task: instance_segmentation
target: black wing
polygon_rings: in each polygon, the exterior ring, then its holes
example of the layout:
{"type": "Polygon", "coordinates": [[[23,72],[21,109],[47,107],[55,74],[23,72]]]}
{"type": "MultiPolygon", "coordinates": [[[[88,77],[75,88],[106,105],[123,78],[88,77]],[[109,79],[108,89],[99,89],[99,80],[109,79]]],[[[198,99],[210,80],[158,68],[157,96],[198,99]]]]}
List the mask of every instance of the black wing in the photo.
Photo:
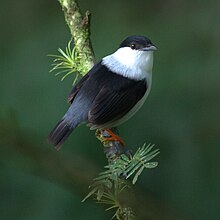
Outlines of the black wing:
{"type": "Polygon", "coordinates": [[[78,96],[77,102],[74,104],[78,106],[79,102],[85,102],[84,109],[79,109],[79,111],[87,112],[88,123],[94,125],[102,125],[116,120],[122,117],[127,114],[144,95],[147,89],[147,85],[145,80],[137,81],[126,78],[118,74],[112,72],[106,67],[99,62],[75,85],[68,97],[68,102],[73,103],[78,96]]]}
{"type": "Polygon", "coordinates": [[[147,89],[147,85],[145,80],[137,81],[131,80],[127,78],[123,77],[118,74],[113,73],[107,70],[103,77],[101,81],[102,87],[97,95],[94,100],[89,112],[88,118],[88,122],[93,125],[102,125],[116,120],[122,117],[127,114],[144,95],[147,89]]]}
{"type": "Polygon", "coordinates": [[[68,96],[67,101],[70,103],[72,103],[75,97],[83,85],[88,79],[89,77],[89,73],[87,73],[73,88],[68,96]]]}
{"type": "Polygon", "coordinates": [[[78,93],[79,91],[86,83],[90,78],[91,75],[96,72],[99,71],[100,67],[101,67],[100,62],[96,64],[95,64],[91,70],[79,80],[79,81],[73,88],[68,96],[67,100],[68,100],[69,103],[72,103],[74,99],[78,93]]]}

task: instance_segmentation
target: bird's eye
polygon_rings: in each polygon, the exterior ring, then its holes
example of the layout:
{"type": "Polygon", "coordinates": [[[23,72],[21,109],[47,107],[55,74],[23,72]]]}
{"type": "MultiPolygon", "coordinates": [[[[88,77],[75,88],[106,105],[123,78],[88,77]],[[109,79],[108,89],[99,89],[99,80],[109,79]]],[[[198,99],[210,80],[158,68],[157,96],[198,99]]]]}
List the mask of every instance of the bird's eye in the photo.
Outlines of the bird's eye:
{"type": "Polygon", "coordinates": [[[133,51],[136,47],[136,45],[135,44],[131,44],[130,47],[133,51]]]}

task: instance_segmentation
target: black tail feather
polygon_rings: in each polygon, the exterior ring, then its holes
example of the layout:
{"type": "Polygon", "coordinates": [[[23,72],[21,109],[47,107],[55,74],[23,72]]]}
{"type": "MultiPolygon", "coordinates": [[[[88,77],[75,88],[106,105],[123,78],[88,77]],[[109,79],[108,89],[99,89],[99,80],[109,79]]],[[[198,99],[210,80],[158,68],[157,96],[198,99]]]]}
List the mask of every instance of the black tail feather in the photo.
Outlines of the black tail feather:
{"type": "Polygon", "coordinates": [[[48,137],[48,142],[54,145],[57,150],[59,150],[62,146],[62,145],[71,133],[73,131],[74,127],[72,127],[64,118],[60,120],[51,132],[48,137]]]}

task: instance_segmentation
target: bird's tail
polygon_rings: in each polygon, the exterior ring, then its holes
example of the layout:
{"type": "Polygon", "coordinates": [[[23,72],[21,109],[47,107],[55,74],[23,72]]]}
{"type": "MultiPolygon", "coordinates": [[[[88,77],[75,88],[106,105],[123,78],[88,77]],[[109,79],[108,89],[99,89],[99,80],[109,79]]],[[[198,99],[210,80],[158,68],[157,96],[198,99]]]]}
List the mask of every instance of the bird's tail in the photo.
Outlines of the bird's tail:
{"type": "Polygon", "coordinates": [[[70,123],[69,122],[64,116],[56,125],[52,131],[50,133],[48,137],[48,142],[55,146],[55,147],[58,151],[62,146],[62,145],[69,136],[76,126],[74,126],[70,123]]]}

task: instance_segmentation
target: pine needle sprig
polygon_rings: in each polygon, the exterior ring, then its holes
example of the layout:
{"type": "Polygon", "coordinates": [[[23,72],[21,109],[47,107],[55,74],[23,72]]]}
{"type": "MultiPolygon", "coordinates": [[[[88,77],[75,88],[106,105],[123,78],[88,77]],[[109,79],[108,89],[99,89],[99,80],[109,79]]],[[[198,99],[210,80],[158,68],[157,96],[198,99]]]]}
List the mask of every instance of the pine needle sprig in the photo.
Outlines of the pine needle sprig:
{"type": "Polygon", "coordinates": [[[120,197],[126,190],[130,188],[130,181],[133,185],[137,182],[138,178],[146,167],[146,169],[155,168],[158,164],[158,162],[149,161],[159,154],[159,150],[157,149],[153,150],[154,145],[148,144],[146,147],[145,143],[142,147],[138,148],[133,156],[127,156],[126,154],[122,154],[114,163],[109,164],[104,167],[106,170],[103,172],[99,173],[98,177],[94,178],[93,184],[89,187],[91,190],[88,194],[82,201],[83,202],[92,196],[99,203],[105,204],[109,206],[106,210],[116,209],[115,213],[113,218],[122,219],[118,217],[123,211],[123,215],[130,213],[129,215],[133,216],[133,217],[127,219],[134,219],[134,216],[131,212],[132,209],[126,208],[128,209],[123,209],[124,206],[120,203],[120,197]]]}
{"type": "Polygon", "coordinates": [[[124,171],[125,173],[126,179],[129,179],[133,174],[132,184],[135,184],[138,178],[144,169],[145,168],[149,169],[157,167],[158,163],[159,162],[148,162],[152,159],[157,155],[159,154],[159,150],[157,149],[150,151],[153,149],[154,145],[148,144],[147,147],[145,143],[142,147],[138,148],[138,149],[134,155],[128,162],[128,163],[124,171]]]}
{"type": "Polygon", "coordinates": [[[71,46],[72,42],[72,38],[68,43],[68,44],[64,50],[60,48],[58,50],[59,54],[57,55],[48,55],[48,56],[56,58],[53,61],[51,70],[48,72],[56,72],[55,75],[56,76],[63,74],[62,75],[61,81],[62,81],[68,76],[72,75],[74,76],[73,85],[75,84],[80,77],[82,77],[87,70],[87,66],[86,68],[83,64],[82,66],[82,60],[88,59],[84,53],[79,53],[74,45],[72,46],[74,47],[71,46]]]}

